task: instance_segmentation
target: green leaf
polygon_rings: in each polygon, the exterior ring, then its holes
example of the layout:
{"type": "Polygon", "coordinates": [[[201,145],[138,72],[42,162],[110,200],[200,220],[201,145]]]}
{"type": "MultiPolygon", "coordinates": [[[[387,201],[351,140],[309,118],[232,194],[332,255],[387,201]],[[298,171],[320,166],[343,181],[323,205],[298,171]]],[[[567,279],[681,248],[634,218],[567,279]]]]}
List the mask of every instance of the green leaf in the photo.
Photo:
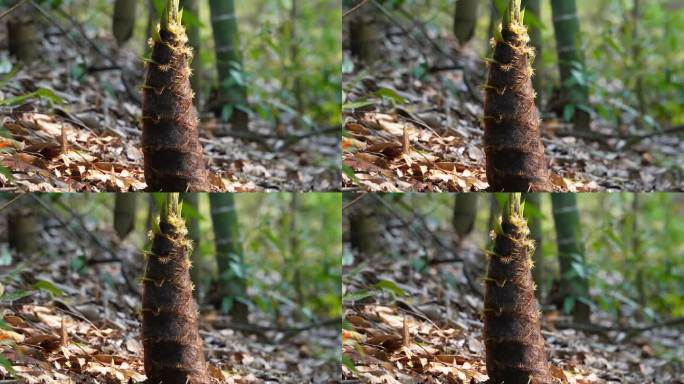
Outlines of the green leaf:
{"type": "Polygon", "coordinates": [[[356,177],[353,169],[347,165],[342,165],[342,170],[345,175],[351,179],[354,183],[358,185],[359,183],[359,181],[357,177],[356,177]]]}
{"type": "Polygon", "coordinates": [[[20,68],[19,66],[14,66],[11,71],[0,80],[0,89],[4,88],[7,83],[17,74],[20,68]]]}
{"type": "Polygon", "coordinates": [[[183,12],[183,22],[186,27],[193,28],[202,28],[203,26],[202,22],[200,20],[197,16],[190,12],[186,9],[184,9],[183,12]]]}
{"type": "Polygon", "coordinates": [[[157,14],[160,15],[161,15],[164,10],[165,6],[165,4],[164,0],[153,0],[152,3],[154,7],[157,14]]]}
{"type": "Polygon", "coordinates": [[[222,109],[222,114],[221,112],[223,122],[228,122],[233,114],[234,110],[233,106],[229,104],[225,104],[222,109]]]}
{"type": "Polygon", "coordinates": [[[187,219],[197,219],[201,221],[205,220],[204,219],[203,215],[199,212],[197,208],[193,206],[189,203],[187,201],[183,201],[183,216],[187,219]]]}
{"type": "Polygon", "coordinates": [[[577,109],[581,110],[589,114],[593,114],[595,112],[593,108],[586,104],[580,103],[578,104],[577,105],[577,109]]]}
{"type": "Polygon", "coordinates": [[[575,305],[575,298],[571,296],[565,297],[563,303],[563,307],[564,313],[568,314],[571,313],[575,305]]]}
{"type": "Polygon", "coordinates": [[[54,296],[64,296],[64,292],[56,286],[52,282],[45,280],[38,280],[33,286],[33,288],[38,290],[47,292],[54,296]]]}
{"type": "Polygon", "coordinates": [[[12,106],[22,104],[26,101],[31,99],[38,98],[47,100],[51,103],[58,104],[65,104],[64,100],[60,97],[53,91],[47,88],[41,88],[33,92],[23,95],[3,100],[0,100],[0,106],[12,106]]]}
{"type": "Polygon", "coordinates": [[[573,104],[566,104],[564,107],[563,113],[563,117],[566,122],[567,122],[571,121],[575,114],[576,108],[577,107],[573,104]]]}
{"type": "Polygon", "coordinates": [[[496,11],[501,15],[504,13],[507,7],[506,0],[494,0],[494,4],[496,8],[496,11]]]}
{"type": "Polygon", "coordinates": [[[234,303],[234,299],[231,297],[225,296],[227,297],[223,297],[221,307],[222,313],[226,314],[229,313],[234,303]]]}
{"type": "Polygon", "coordinates": [[[527,9],[525,13],[524,23],[531,28],[535,28],[537,29],[544,30],[546,29],[545,25],[538,16],[528,10],[527,9]]]}
{"type": "Polygon", "coordinates": [[[72,258],[71,258],[69,263],[70,269],[74,271],[79,272],[83,270],[87,264],[87,262],[85,256],[80,256],[72,258]]]}
{"type": "Polygon", "coordinates": [[[71,67],[71,75],[74,79],[78,80],[82,80],[86,73],[86,68],[84,64],[78,64],[71,67]]]}
{"type": "Polygon", "coordinates": [[[525,203],[525,216],[529,218],[538,218],[542,219],[546,217],[545,216],[539,207],[536,206],[528,200],[526,200],[525,203]]]}
{"type": "Polygon", "coordinates": [[[0,319],[0,329],[9,330],[11,330],[10,326],[4,320],[0,319]]]}
{"type": "Polygon", "coordinates": [[[615,51],[621,55],[625,55],[625,50],[615,38],[613,35],[609,35],[606,39],[606,42],[607,40],[609,46],[613,48],[615,51]]]}
{"type": "MultiPolygon", "coordinates": [[[[231,262],[229,263],[230,269],[230,271],[232,271],[236,277],[240,278],[241,279],[245,278],[246,276],[243,265],[239,263],[235,262],[231,262]]],[[[238,256],[237,255],[234,255],[230,258],[234,258],[238,256]]]]}
{"type": "Polygon", "coordinates": [[[389,88],[383,87],[385,88],[381,88],[375,92],[374,93],[375,96],[388,98],[397,104],[406,104],[408,101],[397,92],[396,90],[389,88]]]}
{"type": "Polygon", "coordinates": [[[356,368],[352,359],[345,355],[342,355],[342,362],[346,368],[353,372],[358,372],[357,368],[356,368]]]}
{"type": "Polygon", "coordinates": [[[419,272],[423,271],[428,264],[424,257],[415,257],[411,259],[411,264],[413,269],[419,272]]]}
{"type": "Polygon", "coordinates": [[[0,165],[0,173],[9,179],[13,179],[12,174],[10,169],[6,167],[0,165]]]}
{"type": "Polygon", "coordinates": [[[373,285],[374,288],[389,291],[398,296],[407,296],[408,294],[394,282],[390,280],[382,279],[384,280],[381,280],[377,283],[373,285]]]}
{"type": "Polygon", "coordinates": [[[5,357],[1,355],[0,356],[0,366],[2,366],[11,374],[13,375],[17,372],[13,369],[11,361],[9,360],[5,357]]]}
{"type": "Polygon", "coordinates": [[[15,301],[25,297],[30,296],[34,293],[33,292],[27,291],[17,291],[10,293],[6,293],[2,296],[0,296],[0,301],[15,301]]]}
{"type": "Polygon", "coordinates": [[[572,68],[571,73],[571,77],[574,78],[575,82],[580,85],[585,86],[587,85],[587,80],[583,72],[580,71],[572,68]]]}
{"type": "Polygon", "coordinates": [[[571,265],[572,270],[581,278],[586,278],[587,276],[587,272],[585,266],[581,264],[576,262],[572,262],[571,265]]]}
{"type": "Polygon", "coordinates": [[[427,67],[425,64],[421,64],[412,68],[412,77],[419,80],[423,79],[424,77],[427,73],[427,67]]]}

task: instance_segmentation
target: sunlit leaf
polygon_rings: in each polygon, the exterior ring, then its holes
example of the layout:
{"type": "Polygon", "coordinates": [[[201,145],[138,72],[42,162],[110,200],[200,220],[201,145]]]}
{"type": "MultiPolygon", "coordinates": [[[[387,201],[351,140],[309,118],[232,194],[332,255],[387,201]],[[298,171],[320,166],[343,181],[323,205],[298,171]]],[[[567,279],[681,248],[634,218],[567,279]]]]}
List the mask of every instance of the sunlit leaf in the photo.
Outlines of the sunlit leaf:
{"type": "Polygon", "coordinates": [[[18,96],[3,100],[0,100],[0,106],[10,106],[19,105],[29,100],[37,98],[40,99],[45,99],[51,103],[58,104],[65,104],[65,101],[60,97],[53,91],[47,88],[40,88],[33,92],[24,95],[18,96]]]}
{"type": "Polygon", "coordinates": [[[374,288],[388,291],[398,296],[407,296],[408,294],[394,282],[390,280],[382,279],[384,280],[381,280],[377,283],[373,285],[374,288]]]}
{"type": "Polygon", "coordinates": [[[33,286],[33,288],[39,290],[47,292],[54,296],[63,296],[64,294],[65,293],[51,282],[46,280],[38,280],[33,286]]]}

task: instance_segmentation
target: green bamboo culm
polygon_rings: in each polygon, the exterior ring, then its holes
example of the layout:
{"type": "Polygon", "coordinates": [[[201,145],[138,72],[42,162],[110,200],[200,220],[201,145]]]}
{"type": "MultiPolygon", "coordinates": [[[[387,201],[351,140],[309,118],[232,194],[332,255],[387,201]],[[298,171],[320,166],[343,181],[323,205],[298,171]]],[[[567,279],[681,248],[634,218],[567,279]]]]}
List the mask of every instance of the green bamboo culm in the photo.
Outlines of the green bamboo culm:
{"type": "Polygon", "coordinates": [[[137,208],[137,199],[138,195],[135,193],[118,193],[115,198],[114,219],[114,227],[118,237],[122,240],[125,239],[134,228],[135,220],[135,216],[137,208]]]}
{"type": "Polygon", "coordinates": [[[524,217],[524,204],[519,193],[511,193],[503,205],[500,221],[494,224],[494,248],[490,254],[487,275],[485,279],[484,320],[484,333],[486,352],[486,366],[491,384],[553,384],[554,380],[551,374],[544,346],[544,340],[541,334],[539,306],[535,297],[535,285],[532,277],[534,242],[530,237],[530,232],[524,217]]]}
{"type": "Polygon", "coordinates": [[[363,257],[371,257],[376,255],[382,248],[381,219],[378,214],[373,208],[372,202],[367,201],[371,199],[362,199],[353,205],[353,207],[346,212],[349,218],[350,238],[351,247],[363,257]]]}
{"type": "Polygon", "coordinates": [[[477,24],[478,12],[479,5],[482,0],[457,0],[454,14],[453,29],[455,35],[461,44],[465,44],[473,38],[477,24]]]}
{"type": "Polygon", "coordinates": [[[488,77],[485,85],[484,124],[485,132],[484,139],[487,178],[492,192],[540,192],[549,191],[554,188],[549,179],[549,171],[540,134],[540,115],[535,104],[536,95],[531,80],[533,73],[534,48],[528,45],[530,39],[526,27],[523,23],[524,15],[520,0],[509,0],[508,8],[504,13],[500,28],[495,28],[491,42],[493,47],[493,57],[488,60],[488,77]]]}
{"type": "Polygon", "coordinates": [[[41,234],[41,221],[37,211],[25,202],[19,201],[10,208],[7,217],[7,239],[10,247],[17,255],[26,256],[34,256],[35,252],[39,250],[40,242],[36,240],[39,239],[41,234]]]}
{"type": "MultiPolygon", "coordinates": [[[[12,16],[8,18],[7,27],[8,48],[10,55],[25,64],[29,64],[36,60],[38,56],[40,44],[38,29],[35,12],[29,4],[24,4],[18,7],[12,16]]],[[[15,5],[19,0],[10,1],[10,6],[15,5]]]]}
{"type": "Polygon", "coordinates": [[[233,194],[224,193],[222,194],[210,194],[211,215],[215,239],[216,259],[218,270],[218,299],[217,306],[230,313],[233,320],[240,323],[248,323],[248,308],[244,301],[246,297],[246,281],[244,275],[244,255],[239,233],[239,223],[233,194]],[[236,269],[243,272],[237,274],[236,269]]]}
{"type": "Polygon", "coordinates": [[[144,349],[144,366],[148,384],[210,384],[212,381],[208,373],[203,350],[203,342],[199,334],[197,308],[193,298],[193,287],[189,270],[191,266],[190,256],[193,247],[192,242],[187,237],[187,230],[184,222],[178,193],[164,194],[159,215],[152,225],[151,235],[152,243],[151,251],[146,253],[147,263],[143,280],[142,315],[142,338],[144,349]]]}
{"type": "Polygon", "coordinates": [[[136,6],[139,0],[116,0],[114,4],[114,10],[112,24],[113,33],[119,45],[122,45],[132,37],[136,20],[136,6]]]}
{"type": "Polygon", "coordinates": [[[474,228],[477,213],[478,203],[478,193],[459,193],[455,195],[452,222],[453,227],[456,233],[458,242],[462,241],[467,235],[471,233],[474,228]]]}
{"type": "Polygon", "coordinates": [[[216,61],[219,85],[219,96],[224,106],[221,111],[224,118],[228,117],[233,130],[248,130],[249,116],[247,112],[247,88],[238,82],[233,74],[243,72],[243,60],[236,14],[234,0],[209,0],[211,20],[215,43],[216,61]]]}
{"type": "Polygon", "coordinates": [[[193,92],[189,80],[191,73],[189,63],[192,59],[192,49],[187,46],[187,38],[182,21],[182,10],[179,10],[179,0],[167,0],[165,9],[161,16],[161,21],[157,27],[152,29],[152,37],[149,42],[152,48],[151,58],[147,62],[147,71],[145,83],[142,88],[143,92],[142,121],[143,128],[142,143],[144,156],[145,176],[149,191],[166,192],[206,192],[212,190],[203,156],[203,149],[199,141],[197,113],[193,103],[193,92]]]}
{"type": "MultiPolygon", "coordinates": [[[[383,16],[378,7],[373,4],[369,4],[369,6],[365,6],[362,12],[354,12],[349,17],[349,37],[351,54],[358,59],[361,64],[369,67],[383,58],[383,43],[384,27],[383,16]]],[[[344,9],[348,10],[357,4],[354,0],[344,1],[344,9]]],[[[379,4],[383,5],[381,0],[379,4]]]]}
{"type": "MultiPolygon", "coordinates": [[[[560,290],[564,299],[564,306],[570,302],[575,323],[590,323],[590,308],[586,301],[589,297],[588,281],[585,274],[577,274],[577,267],[585,269],[584,246],[581,241],[580,230],[580,220],[576,195],[571,193],[559,193],[551,195],[553,215],[556,231],[559,264],[561,277],[560,290]],[[573,269],[573,264],[577,265],[573,269]]],[[[569,303],[566,308],[571,308],[569,303]]]]}
{"type": "Polygon", "coordinates": [[[557,51],[562,93],[574,107],[573,122],[576,130],[589,130],[590,118],[589,113],[579,108],[580,105],[587,105],[589,91],[587,87],[577,82],[571,82],[573,69],[578,66],[584,69],[584,58],[580,46],[580,23],[575,0],[551,0],[553,22],[557,47],[557,51]]]}

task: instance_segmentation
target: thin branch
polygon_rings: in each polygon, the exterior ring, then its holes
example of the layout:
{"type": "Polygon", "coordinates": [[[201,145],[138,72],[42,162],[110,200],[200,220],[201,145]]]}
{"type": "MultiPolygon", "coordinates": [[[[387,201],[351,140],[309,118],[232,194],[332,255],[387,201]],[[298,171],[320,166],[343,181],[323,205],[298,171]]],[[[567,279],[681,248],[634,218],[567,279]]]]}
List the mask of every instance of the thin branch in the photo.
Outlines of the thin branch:
{"type": "Polygon", "coordinates": [[[19,194],[14,197],[9,201],[2,206],[0,207],[0,211],[4,210],[5,209],[9,206],[11,205],[24,195],[24,193],[20,193],[22,194],[19,194]]]}
{"type": "MultiPolygon", "coordinates": [[[[413,28],[419,30],[425,39],[442,57],[452,63],[449,67],[462,70],[464,81],[470,95],[478,101],[483,103],[482,95],[476,87],[471,84],[469,72],[465,66],[454,59],[453,55],[443,49],[443,47],[430,37],[423,23],[412,17],[411,13],[399,6],[398,11],[412,22],[413,28]]],[[[386,17],[396,25],[415,42],[418,49],[425,63],[429,64],[428,56],[421,50],[425,44],[421,41],[410,31],[400,23],[397,19],[393,17],[389,11],[375,0],[371,0],[374,5],[384,13],[386,17]]],[[[428,64],[429,71],[432,73],[437,69],[442,69],[428,64]]]]}
{"type": "Polygon", "coordinates": [[[426,53],[422,49],[424,45],[419,39],[398,20],[393,16],[389,10],[388,10],[376,0],[370,0],[372,4],[384,14],[386,18],[394,24],[403,31],[403,33],[410,37],[414,42],[425,63],[429,63],[429,59],[426,53]]]}
{"type": "Polygon", "coordinates": [[[429,252],[423,241],[423,239],[419,232],[403,217],[394,210],[380,195],[371,192],[370,196],[379,203],[391,214],[403,224],[403,226],[413,233],[417,240],[423,250],[425,260],[427,261],[428,256],[429,252]]]}
{"type": "MultiPolygon", "coordinates": [[[[76,221],[84,232],[96,246],[110,255],[112,259],[119,258],[114,251],[100,241],[100,239],[87,228],[81,218],[77,215],[68,207],[61,202],[57,201],[59,205],[70,213],[71,215],[70,221],[76,221]]],[[[48,204],[36,194],[30,192],[29,196],[33,199],[55,218],[61,225],[73,234],[78,240],[82,240],[82,235],[78,232],[70,228],[69,224],[61,216],[53,207],[48,204]]],[[[130,280],[124,271],[123,265],[121,269],[121,274],[128,288],[133,292],[138,292],[137,287],[130,280]]]]}
{"type": "MultiPolygon", "coordinates": [[[[436,244],[446,252],[455,256],[443,260],[450,263],[462,262],[463,273],[469,288],[475,293],[482,297],[483,295],[479,285],[474,282],[468,271],[468,266],[463,258],[453,254],[452,247],[447,244],[438,236],[430,230],[425,220],[422,216],[417,214],[403,202],[398,203],[404,208],[410,211],[413,215],[416,218],[423,229],[431,238],[435,244],[436,244]]],[[[397,213],[380,197],[375,194],[370,194],[384,206],[408,228],[416,235],[427,256],[427,250],[423,243],[424,240],[412,226],[402,217],[397,213]]],[[[432,260],[426,259],[426,262],[430,265],[432,264],[432,260]]],[[[443,259],[436,259],[437,264],[441,263],[443,259]]]]}
{"type": "Polygon", "coordinates": [[[7,10],[1,13],[0,14],[0,19],[2,19],[3,18],[17,9],[27,1],[25,0],[21,0],[13,6],[11,7],[7,10]]]}
{"type": "Polygon", "coordinates": [[[360,2],[352,8],[344,13],[342,18],[346,17],[355,12],[366,4],[367,4],[369,0],[363,0],[360,2]]]}
{"type": "Polygon", "coordinates": [[[345,205],[342,210],[344,211],[349,208],[355,204],[364,197],[367,193],[368,192],[364,192],[362,193],[361,193],[350,202],[345,205]]]}

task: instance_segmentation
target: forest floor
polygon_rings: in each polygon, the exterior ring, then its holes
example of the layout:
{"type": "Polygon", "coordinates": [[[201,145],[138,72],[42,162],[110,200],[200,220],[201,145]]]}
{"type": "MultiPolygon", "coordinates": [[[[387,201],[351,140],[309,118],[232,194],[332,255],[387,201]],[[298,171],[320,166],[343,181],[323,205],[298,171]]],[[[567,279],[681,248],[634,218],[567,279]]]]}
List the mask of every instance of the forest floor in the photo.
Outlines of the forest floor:
{"type": "MultiPolygon", "coordinates": [[[[42,43],[40,61],[0,80],[0,165],[10,171],[0,172],[0,188],[9,191],[124,192],[146,189],[143,172],[143,156],[140,146],[141,85],[143,81],[143,63],[139,56],[127,48],[118,49],[113,39],[93,39],[91,30],[84,31],[81,25],[55,17],[53,21],[68,29],[66,33],[51,24],[42,43]]],[[[284,123],[275,129],[272,123],[254,118],[247,134],[233,133],[233,137],[216,137],[218,121],[211,115],[201,114],[200,135],[212,177],[211,182],[215,191],[319,191],[338,190],[341,184],[338,131],[315,134],[294,129],[293,124],[284,123]]],[[[6,47],[0,46],[0,71],[9,73],[11,65],[6,55],[6,47]]],[[[6,23],[0,23],[0,41],[7,42],[6,23]]],[[[283,112],[283,123],[294,119],[283,112]]]]}
{"type": "MultiPolygon", "coordinates": [[[[100,242],[115,253],[111,255],[94,245],[82,246],[69,235],[65,235],[60,223],[50,221],[47,229],[37,240],[50,254],[23,260],[12,266],[6,265],[11,258],[6,248],[0,250],[0,304],[0,370],[0,382],[15,383],[2,359],[8,359],[18,382],[42,384],[60,383],[130,384],[144,381],[143,349],[140,337],[140,297],[136,283],[142,271],[142,256],[137,248],[127,243],[117,243],[114,232],[96,232],[100,242]],[[107,259],[110,255],[120,258],[122,263],[101,263],[92,260],[107,259]]],[[[283,383],[290,384],[334,382],[339,379],[339,327],[322,327],[292,324],[284,320],[276,326],[261,313],[252,312],[249,325],[233,325],[213,310],[201,309],[200,332],[204,340],[204,349],[209,361],[211,375],[225,383],[245,384],[252,383],[283,383]]],[[[289,318],[287,308],[283,308],[283,319],[289,318]]]]}
{"type": "MultiPolygon", "coordinates": [[[[477,276],[484,276],[484,254],[468,238],[460,245],[440,244],[436,241],[417,241],[415,233],[408,230],[398,220],[388,220],[382,246],[382,255],[359,257],[354,264],[343,267],[343,281],[345,326],[343,330],[343,378],[346,383],[409,384],[429,383],[440,384],[473,384],[487,382],[483,336],[483,322],[480,316],[483,306],[482,286],[477,276]],[[415,266],[426,266],[421,272],[415,266]]],[[[629,337],[626,332],[606,330],[597,325],[613,326],[607,313],[594,312],[593,319],[597,332],[587,333],[571,328],[561,329],[570,319],[554,309],[543,313],[542,331],[552,364],[552,374],[562,383],[579,384],[602,383],[684,383],[684,333],[671,328],[660,327],[629,337]]],[[[434,233],[442,239],[449,239],[449,233],[434,233]]]]}
{"type": "MultiPolygon", "coordinates": [[[[347,59],[343,73],[345,133],[343,139],[343,184],[346,190],[443,192],[482,191],[487,189],[481,120],[483,113],[483,94],[480,90],[486,78],[486,66],[479,54],[467,46],[462,50],[457,49],[457,43],[451,38],[432,36],[426,39],[419,26],[410,28],[416,36],[409,36],[394,25],[384,42],[382,61],[370,68],[364,68],[354,59],[347,59]]],[[[618,127],[596,118],[592,124],[592,131],[585,134],[573,133],[571,125],[545,113],[541,130],[555,190],[576,192],[613,190],[634,191],[681,191],[684,185],[684,141],[675,134],[637,132],[635,127],[628,125],[618,127]]]]}

